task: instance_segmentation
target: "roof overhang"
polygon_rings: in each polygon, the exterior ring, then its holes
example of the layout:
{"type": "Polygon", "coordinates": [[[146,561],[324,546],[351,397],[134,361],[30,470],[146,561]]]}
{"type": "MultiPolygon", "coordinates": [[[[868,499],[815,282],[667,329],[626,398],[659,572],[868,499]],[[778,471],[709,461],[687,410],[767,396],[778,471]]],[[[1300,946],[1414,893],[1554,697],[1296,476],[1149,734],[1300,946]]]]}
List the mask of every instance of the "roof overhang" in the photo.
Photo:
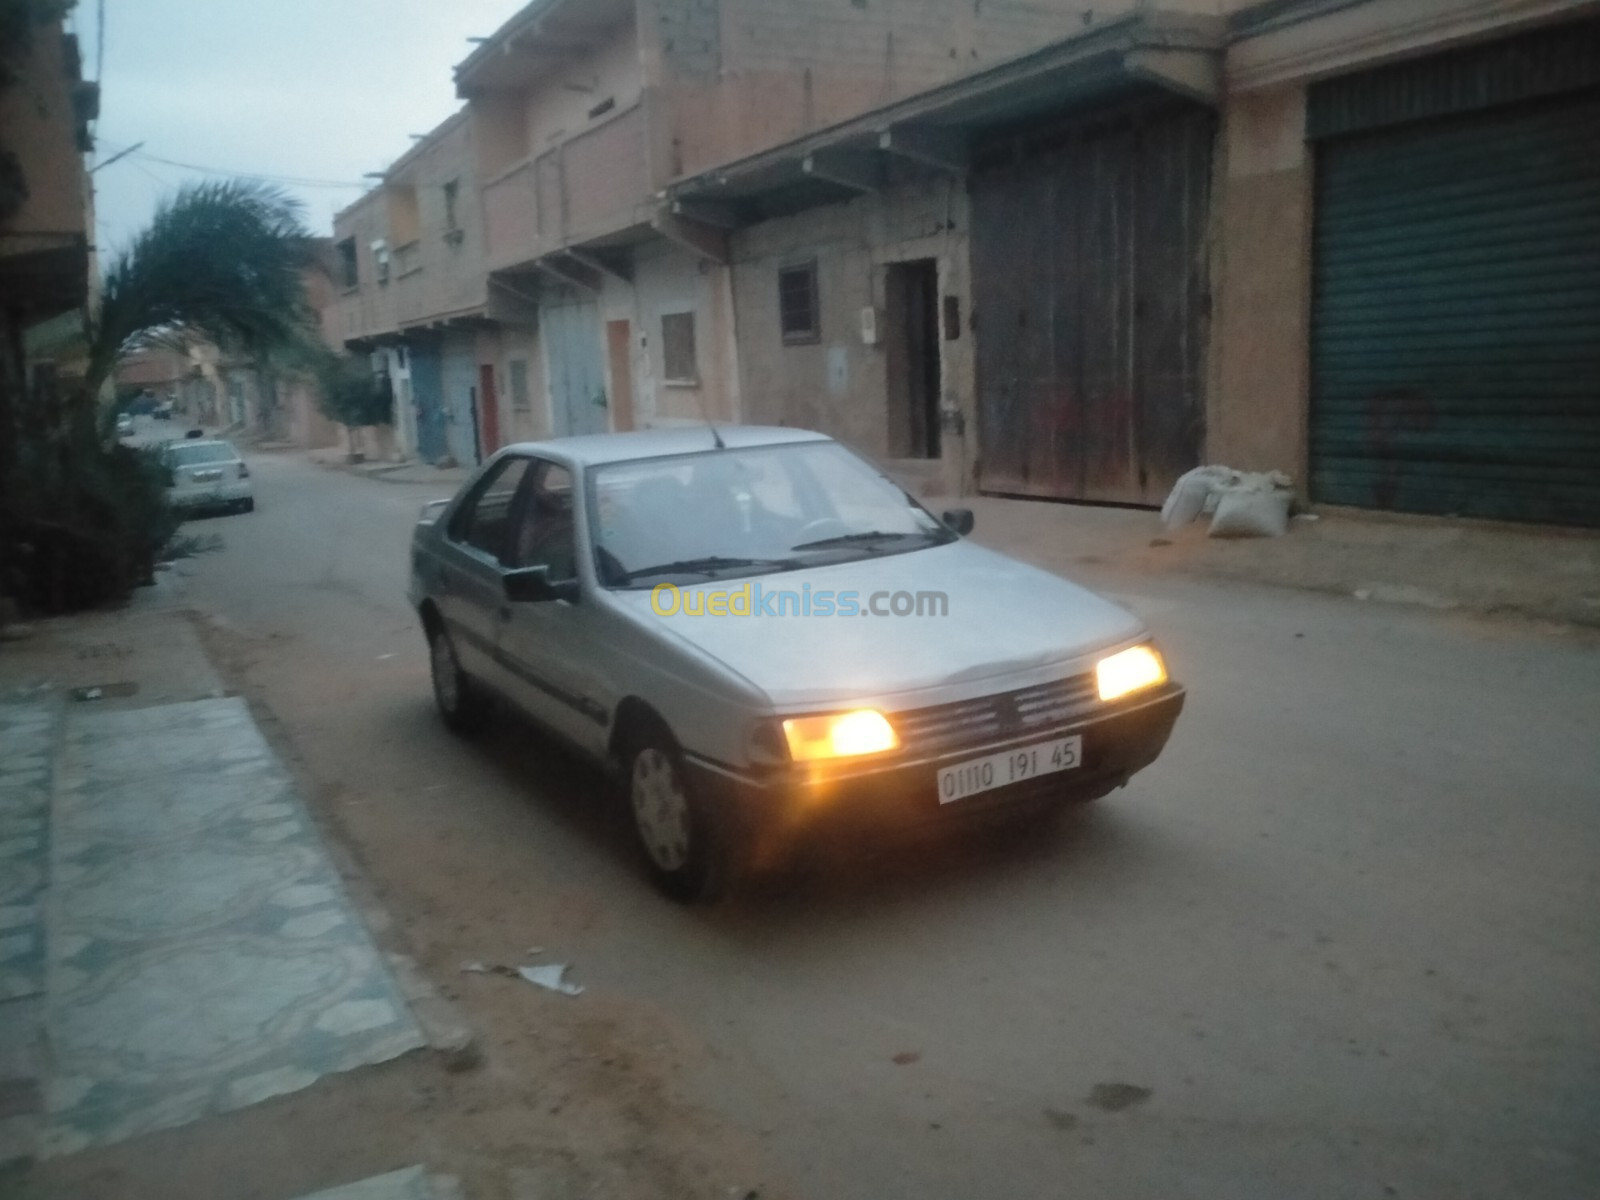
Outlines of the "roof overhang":
{"type": "Polygon", "coordinates": [[[729,230],[756,221],[853,198],[913,176],[933,172],[962,175],[968,170],[973,145],[980,137],[1121,96],[1159,91],[1214,106],[1220,97],[1226,26],[1218,19],[1146,10],[1110,21],[1084,33],[775,148],[675,182],[666,190],[667,212],[709,229],[729,230]]]}
{"type": "Polygon", "coordinates": [[[466,99],[485,91],[525,89],[551,67],[597,48],[621,25],[633,17],[635,0],[533,0],[474,50],[454,71],[458,97],[466,99]]]}

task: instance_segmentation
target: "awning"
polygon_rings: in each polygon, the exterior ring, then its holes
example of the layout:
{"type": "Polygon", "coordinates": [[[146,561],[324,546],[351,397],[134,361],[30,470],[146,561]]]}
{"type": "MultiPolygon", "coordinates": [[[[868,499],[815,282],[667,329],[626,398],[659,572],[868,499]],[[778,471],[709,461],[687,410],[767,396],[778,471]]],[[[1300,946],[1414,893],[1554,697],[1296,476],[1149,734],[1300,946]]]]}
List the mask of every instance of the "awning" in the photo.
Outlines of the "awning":
{"type": "Polygon", "coordinates": [[[920,172],[966,173],[974,141],[981,135],[1012,128],[1080,106],[1155,90],[1215,106],[1220,93],[1225,24],[1216,18],[1145,11],[1113,20],[1073,37],[773,149],[682,180],[667,189],[668,212],[694,224],[725,230],[872,192],[920,172]]]}

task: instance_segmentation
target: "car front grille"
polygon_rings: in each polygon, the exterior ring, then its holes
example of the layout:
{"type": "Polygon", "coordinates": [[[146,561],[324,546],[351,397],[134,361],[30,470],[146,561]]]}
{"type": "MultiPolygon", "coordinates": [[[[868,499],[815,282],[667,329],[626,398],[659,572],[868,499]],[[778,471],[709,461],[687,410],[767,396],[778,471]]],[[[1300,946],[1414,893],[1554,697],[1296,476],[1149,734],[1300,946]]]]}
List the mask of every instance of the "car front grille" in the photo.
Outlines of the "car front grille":
{"type": "Polygon", "coordinates": [[[1053,682],[964,701],[890,714],[904,753],[917,757],[933,756],[1025,735],[1035,729],[1043,731],[1094,711],[1098,705],[1095,678],[1092,671],[1053,682]]]}

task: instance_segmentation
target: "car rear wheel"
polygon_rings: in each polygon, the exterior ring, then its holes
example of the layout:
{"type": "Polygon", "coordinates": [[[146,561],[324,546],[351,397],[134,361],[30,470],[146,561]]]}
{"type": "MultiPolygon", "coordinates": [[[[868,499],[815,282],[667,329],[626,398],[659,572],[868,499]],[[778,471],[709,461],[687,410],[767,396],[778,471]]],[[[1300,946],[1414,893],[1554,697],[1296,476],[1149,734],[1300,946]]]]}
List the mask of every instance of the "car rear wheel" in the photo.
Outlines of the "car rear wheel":
{"type": "Polygon", "coordinates": [[[645,729],[630,740],[624,759],[625,779],[635,835],[655,885],[671,898],[685,902],[713,900],[722,892],[729,876],[729,852],[724,836],[693,789],[683,769],[681,755],[669,735],[662,729],[645,729]]]}
{"type": "Polygon", "coordinates": [[[488,706],[478,685],[461,667],[451,637],[442,627],[429,630],[430,665],[435,700],[445,725],[453,732],[466,735],[481,729],[487,718],[488,706]]]}

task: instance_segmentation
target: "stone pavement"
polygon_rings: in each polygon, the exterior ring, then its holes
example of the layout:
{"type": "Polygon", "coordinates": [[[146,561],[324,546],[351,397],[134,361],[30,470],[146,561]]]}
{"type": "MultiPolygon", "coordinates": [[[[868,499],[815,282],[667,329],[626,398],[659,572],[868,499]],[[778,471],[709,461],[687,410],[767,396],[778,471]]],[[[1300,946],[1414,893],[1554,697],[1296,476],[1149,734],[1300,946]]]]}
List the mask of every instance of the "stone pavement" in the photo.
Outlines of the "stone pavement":
{"type": "Polygon", "coordinates": [[[181,1124],[311,1085],[318,1077],[391,1058],[424,1045],[424,1038],[344,891],[295,788],[239,699],[211,699],[137,709],[72,711],[65,724],[51,834],[45,1021],[50,1050],[42,1151],[48,1157],[181,1124]]]}

